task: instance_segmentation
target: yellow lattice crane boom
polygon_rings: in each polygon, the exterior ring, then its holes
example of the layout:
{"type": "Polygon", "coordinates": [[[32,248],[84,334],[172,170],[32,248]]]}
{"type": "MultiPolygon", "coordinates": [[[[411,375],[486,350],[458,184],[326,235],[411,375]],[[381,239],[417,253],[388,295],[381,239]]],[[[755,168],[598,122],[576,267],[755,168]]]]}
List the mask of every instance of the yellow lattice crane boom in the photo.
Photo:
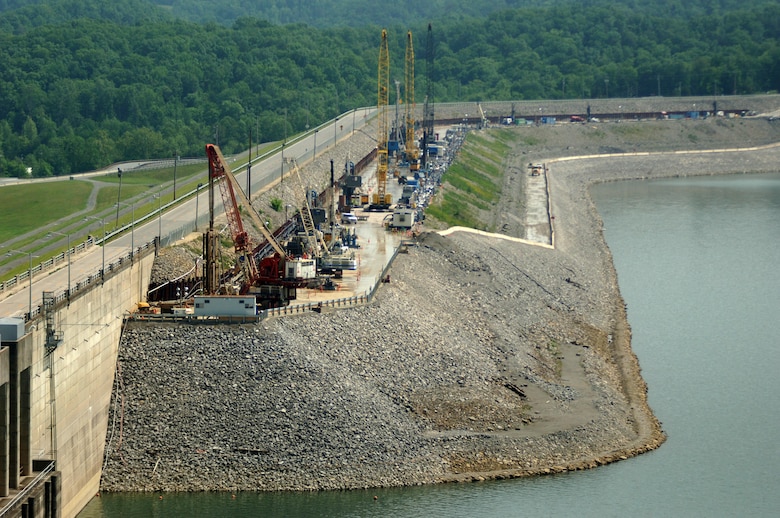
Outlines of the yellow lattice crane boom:
{"type": "Polygon", "coordinates": [[[419,170],[419,150],[415,138],[415,120],[414,116],[415,106],[414,79],[414,53],[412,32],[408,30],[405,58],[405,113],[406,135],[406,155],[410,167],[410,171],[415,171],[419,170]]]}
{"type": "Polygon", "coordinates": [[[386,210],[392,202],[392,195],[387,193],[388,153],[388,108],[389,86],[389,57],[386,28],[382,30],[378,67],[378,109],[377,158],[378,162],[376,174],[377,184],[377,189],[373,196],[371,208],[375,210],[386,210]]]}

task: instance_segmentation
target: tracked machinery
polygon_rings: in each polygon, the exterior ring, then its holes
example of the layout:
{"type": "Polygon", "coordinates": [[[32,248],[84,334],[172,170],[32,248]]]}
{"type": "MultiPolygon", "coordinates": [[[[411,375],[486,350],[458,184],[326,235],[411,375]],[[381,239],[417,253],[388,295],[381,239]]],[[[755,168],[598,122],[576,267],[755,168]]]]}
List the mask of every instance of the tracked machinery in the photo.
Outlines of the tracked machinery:
{"type": "Polygon", "coordinates": [[[303,240],[306,244],[306,252],[317,261],[317,271],[323,274],[332,274],[340,278],[344,270],[357,270],[357,263],[354,252],[344,253],[332,249],[335,239],[330,244],[326,243],[322,232],[316,228],[305,186],[297,161],[294,157],[286,159],[290,167],[290,176],[296,181],[292,182],[296,187],[295,197],[303,230],[303,240]]]}
{"type": "Polygon", "coordinates": [[[282,306],[297,298],[297,289],[311,284],[316,275],[316,262],[310,258],[290,256],[267,227],[242,190],[226,162],[218,146],[207,143],[206,150],[209,167],[209,187],[210,221],[209,230],[204,234],[205,278],[205,293],[210,294],[247,294],[255,296],[258,306],[265,308],[282,306]],[[236,265],[231,274],[220,279],[217,266],[217,253],[218,233],[214,227],[214,190],[219,186],[236,255],[236,265]],[[254,242],[244,226],[241,216],[241,210],[250,217],[254,225],[266,240],[262,243],[254,242]]]}

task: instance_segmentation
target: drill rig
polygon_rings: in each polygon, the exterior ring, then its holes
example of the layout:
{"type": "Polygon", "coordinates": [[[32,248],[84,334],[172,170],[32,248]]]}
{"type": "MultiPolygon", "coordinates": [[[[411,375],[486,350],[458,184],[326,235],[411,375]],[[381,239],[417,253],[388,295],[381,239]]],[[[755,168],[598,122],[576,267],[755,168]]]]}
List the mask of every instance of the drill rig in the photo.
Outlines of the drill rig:
{"type": "Polygon", "coordinates": [[[204,234],[205,278],[205,290],[207,294],[233,293],[254,295],[259,306],[266,308],[286,305],[297,297],[297,289],[309,285],[316,276],[316,262],[311,258],[294,258],[288,255],[268,228],[241,189],[225,160],[218,146],[207,143],[206,150],[209,166],[209,187],[210,221],[209,230],[204,234]],[[236,255],[236,265],[228,281],[218,279],[216,263],[218,234],[214,227],[214,186],[219,186],[236,255]],[[255,226],[268,243],[255,243],[243,226],[240,209],[250,216],[255,226]],[[265,255],[263,251],[270,247],[272,253],[265,255]]]}
{"type": "Polygon", "coordinates": [[[415,172],[420,170],[419,149],[415,137],[415,110],[416,106],[415,102],[414,83],[414,53],[412,36],[412,32],[408,30],[407,37],[407,42],[405,56],[405,113],[406,135],[406,157],[409,164],[410,172],[415,172]]]}
{"type": "Polygon", "coordinates": [[[377,144],[377,169],[376,174],[377,190],[373,195],[369,210],[383,211],[388,209],[392,202],[392,195],[387,192],[388,154],[388,94],[389,84],[389,55],[387,37],[387,31],[382,29],[378,68],[378,114],[377,119],[378,123],[377,144]]]}

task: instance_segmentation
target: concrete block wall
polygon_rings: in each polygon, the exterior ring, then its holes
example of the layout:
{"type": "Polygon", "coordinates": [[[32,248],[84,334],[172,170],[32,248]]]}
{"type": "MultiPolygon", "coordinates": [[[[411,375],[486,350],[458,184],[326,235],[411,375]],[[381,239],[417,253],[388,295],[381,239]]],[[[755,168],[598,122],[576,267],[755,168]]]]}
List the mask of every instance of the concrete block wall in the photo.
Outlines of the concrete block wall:
{"type": "Polygon", "coordinates": [[[38,319],[32,332],[33,348],[31,387],[31,446],[33,459],[55,458],[61,478],[61,517],[74,517],[98,493],[108,422],[108,413],[123,319],[126,314],[135,309],[138,302],[144,300],[155,255],[151,253],[143,257],[137,256],[133,264],[106,278],[105,283],[80,293],[69,303],[55,309],[52,321],[54,329],[62,338],[57,347],[47,354],[46,341],[46,320],[38,319]]]}

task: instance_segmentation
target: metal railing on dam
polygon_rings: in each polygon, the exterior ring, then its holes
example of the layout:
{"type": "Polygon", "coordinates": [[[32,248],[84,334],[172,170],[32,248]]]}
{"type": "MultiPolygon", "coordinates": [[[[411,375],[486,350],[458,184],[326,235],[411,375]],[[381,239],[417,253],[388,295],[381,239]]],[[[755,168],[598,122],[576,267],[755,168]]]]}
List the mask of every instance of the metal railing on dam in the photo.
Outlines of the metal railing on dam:
{"type": "MultiPolygon", "coordinates": [[[[74,282],[69,288],[53,292],[53,300],[55,307],[72,299],[79,294],[100,284],[110,277],[116,274],[157,249],[158,245],[156,241],[152,241],[139,246],[116,259],[95,272],[74,282]]],[[[63,262],[67,260],[67,251],[58,255],[7,281],[0,283],[0,294],[20,285],[24,281],[30,282],[30,277],[40,273],[53,270],[63,262]]],[[[24,315],[24,319],[28,322],[41,315],[43,303],[29,309],[24,315]]],[[[89,247],[96,245],[93,237],[74,247],[74,253],[85,250],[89,247]]]]}
{"type": "Polygon", "coordinates": [[[339,297],[313,302],[309,302],[261,310],[255,315],[234,316],[228,317],[200,316],[189,314],[162,314],[132,313],[125,315],[125,321],[174,322],[203,323],[248,323],[259,322],[267,318],[293,315],[311,312],[320,312],[324,309],[344,309],[370,303],[373,299],[380,285],[389,281],[388,272],[399,253],[406,253],[409,246],[417,246],[413,240],[405,240],[400,242],[384,267],[381,274],[373,284],[370,290],[364,293],[348,297],[339,297]]]}
{"type": "Polygon", "coordinates": [[[45,487],[55,469],[55,462],[51,461],[42,468],[36,475],[33,480],[29,482],[16,494],[6,502],[3,502],[0,512],[0,518],[15,516],[29,516],[33,515],[26,507],[31,499],[36,500],[40,500],[40,494],[38,498],[33,497],[37,493],[43,494],[44,510],[36,509],[37,513],[35,516],[40,516],[43,510],[43,516],[57,516],[57,502],[55,494],[51,487],[45,487]]]}

